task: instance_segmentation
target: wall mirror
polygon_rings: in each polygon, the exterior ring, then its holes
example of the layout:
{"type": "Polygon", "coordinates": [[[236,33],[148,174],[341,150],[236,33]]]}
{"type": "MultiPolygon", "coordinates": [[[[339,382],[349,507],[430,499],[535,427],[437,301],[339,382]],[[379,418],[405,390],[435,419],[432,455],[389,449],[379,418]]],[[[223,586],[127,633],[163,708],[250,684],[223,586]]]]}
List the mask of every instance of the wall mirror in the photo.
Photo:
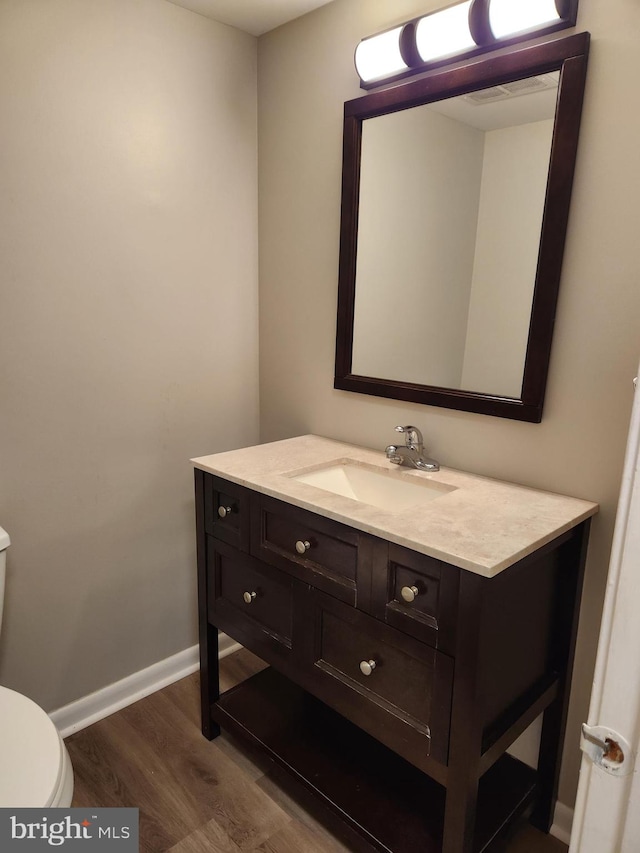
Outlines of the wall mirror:
{"type": "Polygon", "coordinates": [[[537,42],[426,74],[420,78],[345,103],[341,236],[335,388],[533,422],[541,420],[578,138],[589,38],[584,32],[565,38],[537,42]]]}

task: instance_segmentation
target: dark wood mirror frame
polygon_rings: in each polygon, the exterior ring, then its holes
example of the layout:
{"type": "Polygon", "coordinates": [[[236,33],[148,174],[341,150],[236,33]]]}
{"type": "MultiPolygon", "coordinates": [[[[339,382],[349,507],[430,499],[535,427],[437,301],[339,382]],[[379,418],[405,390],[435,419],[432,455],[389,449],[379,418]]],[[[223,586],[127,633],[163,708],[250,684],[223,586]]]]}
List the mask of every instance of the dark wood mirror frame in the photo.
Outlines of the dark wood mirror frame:
{"type": "Polygon", "coordinates": [[[418,79],[346,102],[344,112],[343,165],[335,388],[348,391],[537,423],[541,421],[568,218],[583,99],[590,34],[581,33],[562,38],[533,42],[428,73],[418,79]],[[521,397],[515,398],[358,375],[351,373],[354,320],[362,128],[364,120],[554,70],[561,71],[530,325],[521,397]]]}

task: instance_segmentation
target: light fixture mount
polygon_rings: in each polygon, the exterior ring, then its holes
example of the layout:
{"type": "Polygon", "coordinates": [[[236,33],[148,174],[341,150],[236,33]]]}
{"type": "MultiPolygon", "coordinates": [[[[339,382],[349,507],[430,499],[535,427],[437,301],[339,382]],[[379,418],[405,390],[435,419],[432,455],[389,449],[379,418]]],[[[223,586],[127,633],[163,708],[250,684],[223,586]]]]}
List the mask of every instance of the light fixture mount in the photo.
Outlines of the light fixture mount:
{"type": "Polygon", "coordinates": [[[362,88],[369,89],[389,84],[430,69],[466,59],[506,46],[575,26],[579,0],[463,0],[437,11],[418,17],[361,41],[356,49],[355,62],[362,88]]]}
{"type": "Polygon", "coordinates": [[[403,58],[409,69],[410,69],[421,63],[421,58],[418,52],[416,42],[416,21],[410,21],[403,27],[400,38],[400,50],[403,58]]]}
{"type": "Polygon", "coordinates": [[[492,46],[497,40],[492,31],[489,22],[489,8],[490,0],[475,0],[471,7],[469,17],[469,27],[474,40],[478,46],[492,46]]]}

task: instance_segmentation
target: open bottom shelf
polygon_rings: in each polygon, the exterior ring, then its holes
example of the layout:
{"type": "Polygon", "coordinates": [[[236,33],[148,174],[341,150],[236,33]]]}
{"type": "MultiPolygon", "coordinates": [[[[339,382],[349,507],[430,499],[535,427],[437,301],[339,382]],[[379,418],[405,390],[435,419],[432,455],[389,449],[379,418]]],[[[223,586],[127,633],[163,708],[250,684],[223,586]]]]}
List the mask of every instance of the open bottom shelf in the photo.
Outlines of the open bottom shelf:
{"type": "MultiPolygon", "coordinates": [[[[255,748],[287,773],[279,779],[290,778],[308,805],[311,799],[327,813],[334,829],[345,831],[345,837],[360,848],[397,853],[441,853],[445,798],[445,789],[340,715],[269,667],[226,693],[211,707],[212,715],[220,725],[255,748]]],[[[505,825],[527,807],[534,794],[536,772],[506,754],[481,778],[474,846],[475,853],[482,853],[505,825]]]]}

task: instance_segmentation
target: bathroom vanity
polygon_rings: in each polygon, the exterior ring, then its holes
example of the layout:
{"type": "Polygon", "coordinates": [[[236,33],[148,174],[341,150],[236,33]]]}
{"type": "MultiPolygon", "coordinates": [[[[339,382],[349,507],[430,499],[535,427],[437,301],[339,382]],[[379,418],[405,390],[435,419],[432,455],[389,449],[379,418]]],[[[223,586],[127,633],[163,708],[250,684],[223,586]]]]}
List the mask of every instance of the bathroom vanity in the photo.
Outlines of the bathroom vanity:
{"type": "Polygon", "coordinates": [[[291,786],[307,807],[321,813],[352,849],[367,851],[473,853],[489,849],[517,816],[529,810],[536,825],[548,832],[554,810],[590,517],[598,510],[595,504],[447,469],[431,473],[396,468],[380,453],[312,435],[195,459],[203,734],[211,740],[224,728],[266,757],[282,784],[291,786]],[[271,665],[221,696],[218,681],[218,630],[224,631],[271,665]],[[506,754],[510,745],[544,711],[544,718],[537,771],[506,754]]]}

